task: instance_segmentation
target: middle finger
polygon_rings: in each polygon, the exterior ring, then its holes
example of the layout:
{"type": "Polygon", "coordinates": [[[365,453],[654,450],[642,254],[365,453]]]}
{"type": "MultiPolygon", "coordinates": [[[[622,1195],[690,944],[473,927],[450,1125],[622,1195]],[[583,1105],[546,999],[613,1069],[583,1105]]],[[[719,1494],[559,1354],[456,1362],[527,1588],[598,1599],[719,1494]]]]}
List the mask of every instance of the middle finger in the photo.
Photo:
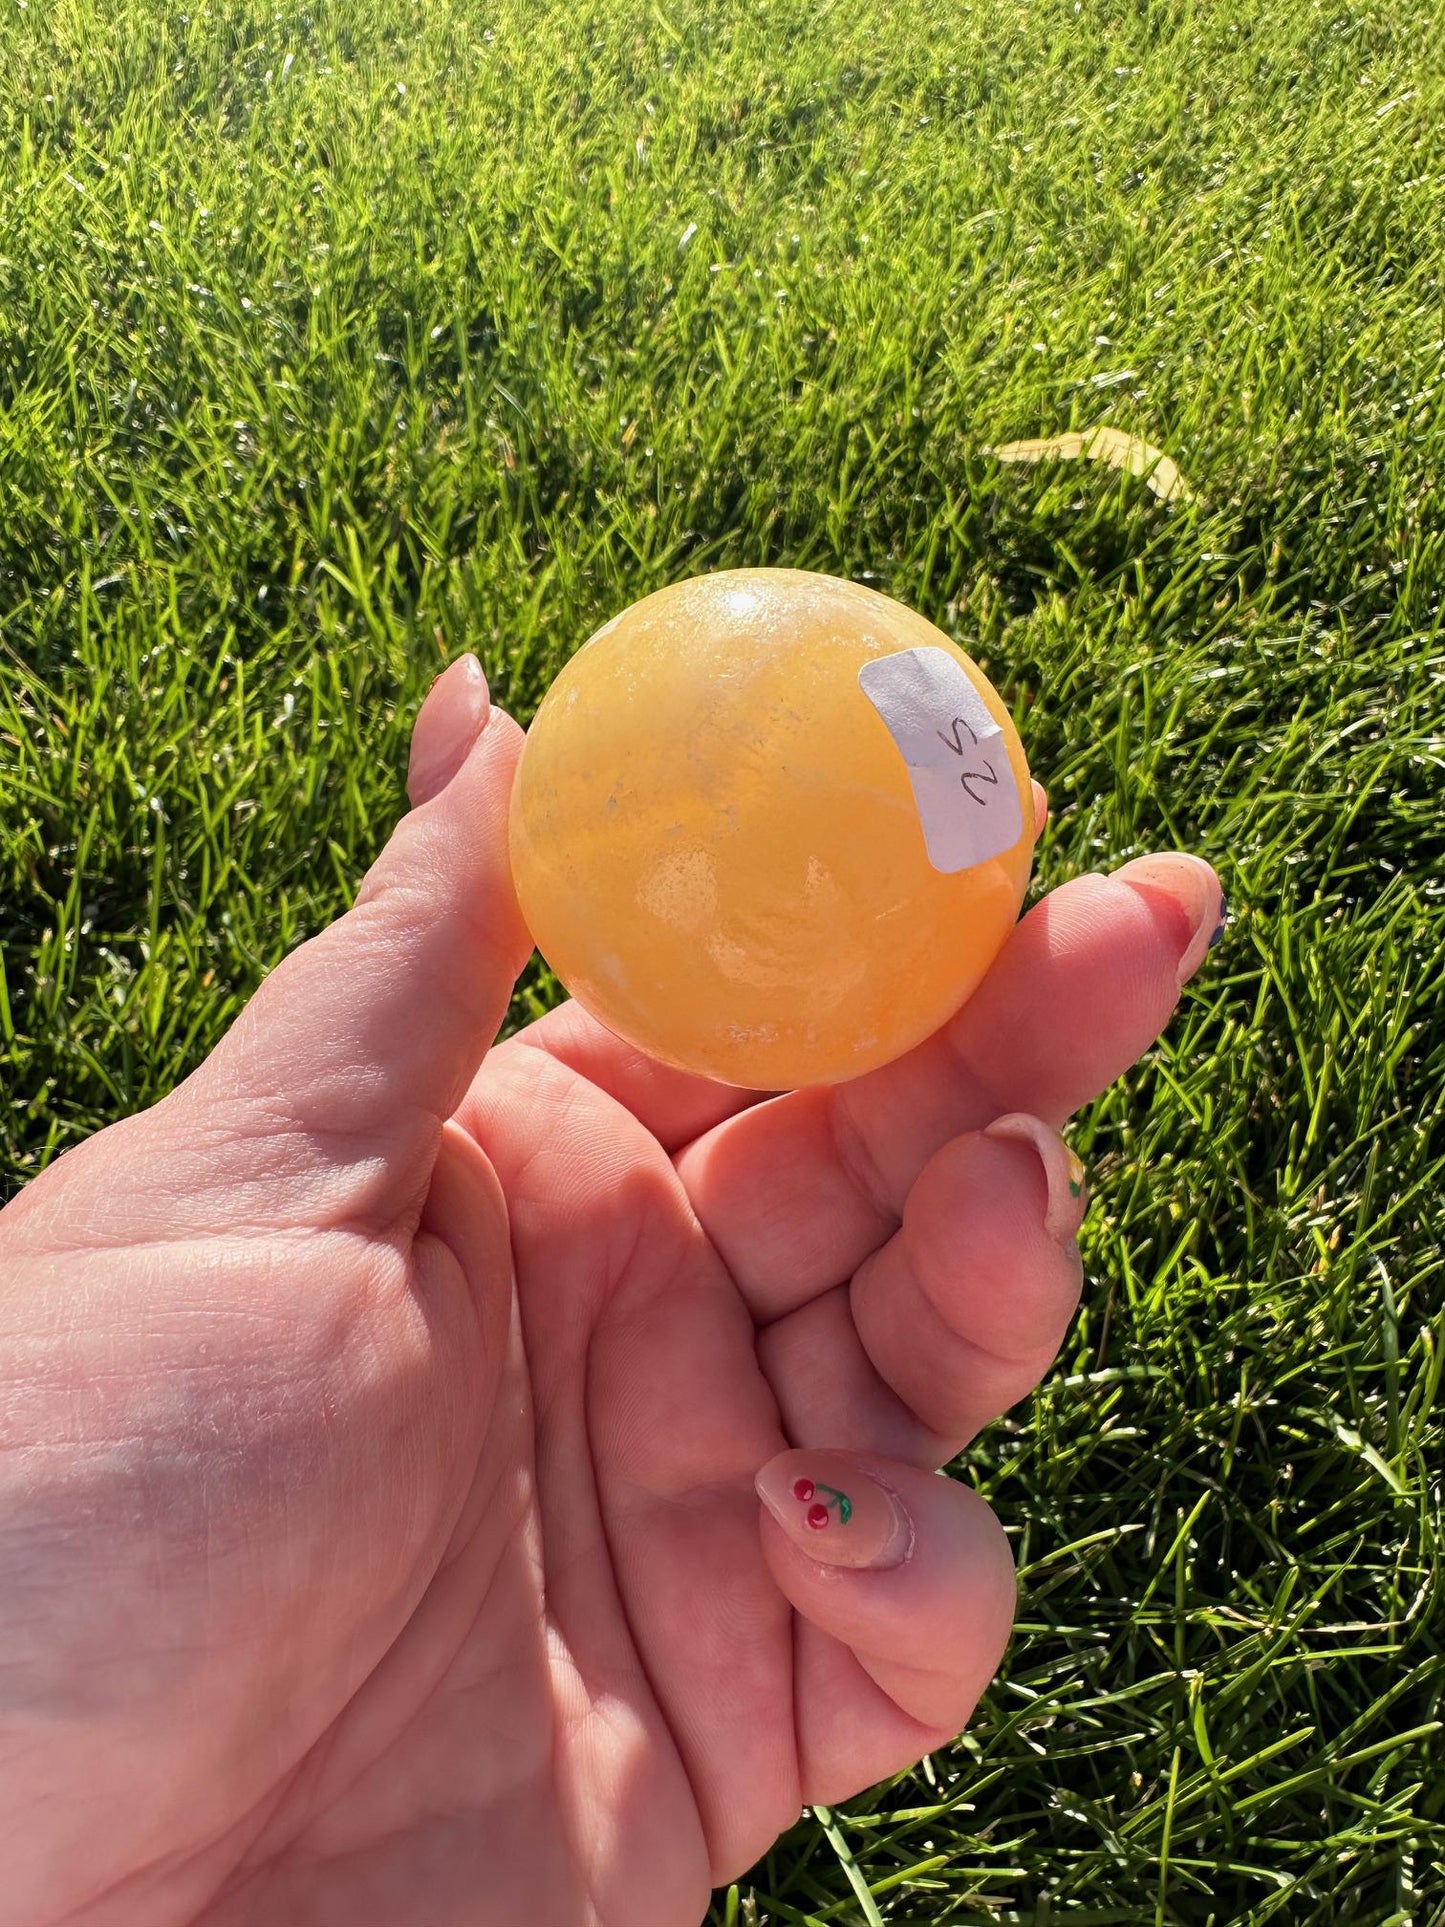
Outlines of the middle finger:
{"type": "Polygon", "coordinates": [[[790,1093],[729,1119],[682,1152],[676,1163],[696,1212],[761,1324],[772,1321],[850,1277],[897,1229],[909,1191],[923,1166],[943,1145],[1007,1112],[1028,1112],[1055,1127],[1119,1076],[1158,1036],[1215,933],[1223,911],[1219,882],[1208,865],[1190,855],[1140,858],[1111,876],[1088,875],[1063,886],[1035,906],[1016,928],[978,992],[950,1024],[909,1055],[849,1084],[790,1093]]]}
{"type": "Polygon", "coordinates": [[[983,1132],[954,1140],[929,1162],[910,1193],[901,1230],[867,1260],[851,1280],[774,1322],[758,1335],[758,1354],[778,1403],[785,1433],[793,1445],[873,1451],[934,1469],[950,1460],[976,1433],[1036,1387],[1057,1353],[1078,1299],[1082,1275],[1076,1236],[1085,1209],[1081,1169],[1058,1137],[1037,1119],[1017,1116],[998,1119],[983,1132]]]}

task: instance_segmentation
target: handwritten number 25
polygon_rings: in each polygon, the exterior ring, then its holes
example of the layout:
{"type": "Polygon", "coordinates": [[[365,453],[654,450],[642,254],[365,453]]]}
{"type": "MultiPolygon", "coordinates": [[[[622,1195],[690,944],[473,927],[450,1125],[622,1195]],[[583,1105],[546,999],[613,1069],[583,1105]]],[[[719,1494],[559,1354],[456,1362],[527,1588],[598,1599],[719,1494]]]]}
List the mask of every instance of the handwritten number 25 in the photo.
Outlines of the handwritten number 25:
{"type": "MultiPolygon", "coordinates": [[[[988,800],[987,795],[977,793],[972,786],[975,781],[996,787],[999,780],[997,773],[985,762],[982,769],[966,768],[960,772],[960,783],[973,802],[986,807],[988,800]]],[[[977,734],[963,717],[954,717],[950,733],[936,732],[943,743],[962,759],[969,753],[959,737],[960,729],[967,732],[975,749],[980,741],[977,734]]]]}

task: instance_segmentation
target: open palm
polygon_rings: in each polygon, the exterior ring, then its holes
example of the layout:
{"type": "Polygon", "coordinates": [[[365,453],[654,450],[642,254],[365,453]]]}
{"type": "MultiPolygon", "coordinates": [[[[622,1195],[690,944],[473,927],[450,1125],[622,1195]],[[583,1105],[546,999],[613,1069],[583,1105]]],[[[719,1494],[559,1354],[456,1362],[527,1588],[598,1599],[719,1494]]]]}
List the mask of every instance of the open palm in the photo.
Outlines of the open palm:
{"type": "Polygon", "coordinates": [[[442,678],[418,721],[409,815],[344,919],[276,970],[216,1054],[169,1099],[66,1156],[0,1216],[0,1363],[7,1386],[0,1465],[0,1845],[9,1874],[0,1922],[384,1927],[691,1927],[714,1883],[743,1871],[810,1800],[839,1800],[955,1734],[1001,1657],[1012,1610],[1011,1566],[1001,1530],[980,1499],[934,1471],[1048,1368],[1078,1294],[1079,1187],[1056,1128],[1155,1038],[1219,919],[1218,883],[1194,858],[1164,857],[1070,884],[1033,909],[962,1016],[908,1059],[848,1086],[756,1102],[647,1063],[569,1006],[488,1054],[528,947],[506,882],[504,821],[520,732],[494,712],[469,658],[442,678]]]}

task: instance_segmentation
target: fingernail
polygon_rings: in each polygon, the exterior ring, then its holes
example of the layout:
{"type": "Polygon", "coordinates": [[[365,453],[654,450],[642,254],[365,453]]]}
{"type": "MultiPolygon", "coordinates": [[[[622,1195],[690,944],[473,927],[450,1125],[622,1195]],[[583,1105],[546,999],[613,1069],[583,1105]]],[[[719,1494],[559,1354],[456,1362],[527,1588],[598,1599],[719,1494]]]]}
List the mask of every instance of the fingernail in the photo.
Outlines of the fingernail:
{"type": "Polygon", "coordinates": [[[1224,899],[1220,883],[1211,866],[1202,859],[1182,851],[1147,855],[1125,864],[1113,873],[1115,879],[1135,889],[1151,903],[1171,907],[1179,940],[1178,982],[1181,987],[1195,974],[1207,953],[1223,930],[1224,899]]]}
{"type": "Polygon", "coordinates": [[[412,807],[419,807],[439,795],[459,771],[489,716],[489,690],[477,656],[468,654],[454,661],[434,682],[418,714],[411,742],[407,788],[412,807]]]}
{"type": "Polygon", "coordinates": [[[1003,1115],[984,1128],[982,1136],[1026,1143],[1035,1150],[1042,1166],[1048,1190],[1044,1222],[1047,1233],[1062,1245],[1070,1245],[1076,1236],[1087,1207],[1084,1167],[1078,1157],[1059,1135],[1038,1118],[1021,1112],[1003,1115]]]}
{"type": "Polygon", "coordinates": [[[1227,898],[1221,893],[1219,922],[1209,940],[1208,949],[1212,950],[1221,942],[1225,934],[1229,919],[1229,906],[1227,898]]]}
{"type": "Polygon", "coordinates": [[[902,1564],[911,1553],[914,1535],[912,1520],[897,1495],[881,1481],[861,1469],[854,1457],[809,1449],[785,1452],[767,1463],[754,1481],[758,1496],[793,1543],[810,1558],[830,1566],[879,1572],[902,1564]]]}

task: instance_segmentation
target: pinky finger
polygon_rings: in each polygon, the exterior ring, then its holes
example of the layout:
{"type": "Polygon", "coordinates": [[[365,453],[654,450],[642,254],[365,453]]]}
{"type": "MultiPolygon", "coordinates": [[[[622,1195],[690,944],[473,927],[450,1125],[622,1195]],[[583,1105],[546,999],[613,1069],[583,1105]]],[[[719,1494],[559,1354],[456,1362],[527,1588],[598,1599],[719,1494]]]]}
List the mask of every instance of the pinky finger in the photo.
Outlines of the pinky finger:
{"type": "Polygon", "coordinates": [[[1035,832],[1035,843],[1039,840],[1047,823],[1050,813],[1048,797],[1043,785],[1036,779],[1032,779],[1032,793],[1034,808],[1035,832]]]}
{"type": "Polygon", "coordinates": [[[968,1487],[901,1463],[850,1453],[811,1450],[783,1452],[758,1475],[764,1555],[773,1577],[798,1614],[795,1675],[795,1718],[803,1799],[833,1803],[905,1768],[961,1731],[1002,1657],[1011,1627],[1015,1594],[1012,1558],[1002,1528],[988,1506],[968,1487]]]}

